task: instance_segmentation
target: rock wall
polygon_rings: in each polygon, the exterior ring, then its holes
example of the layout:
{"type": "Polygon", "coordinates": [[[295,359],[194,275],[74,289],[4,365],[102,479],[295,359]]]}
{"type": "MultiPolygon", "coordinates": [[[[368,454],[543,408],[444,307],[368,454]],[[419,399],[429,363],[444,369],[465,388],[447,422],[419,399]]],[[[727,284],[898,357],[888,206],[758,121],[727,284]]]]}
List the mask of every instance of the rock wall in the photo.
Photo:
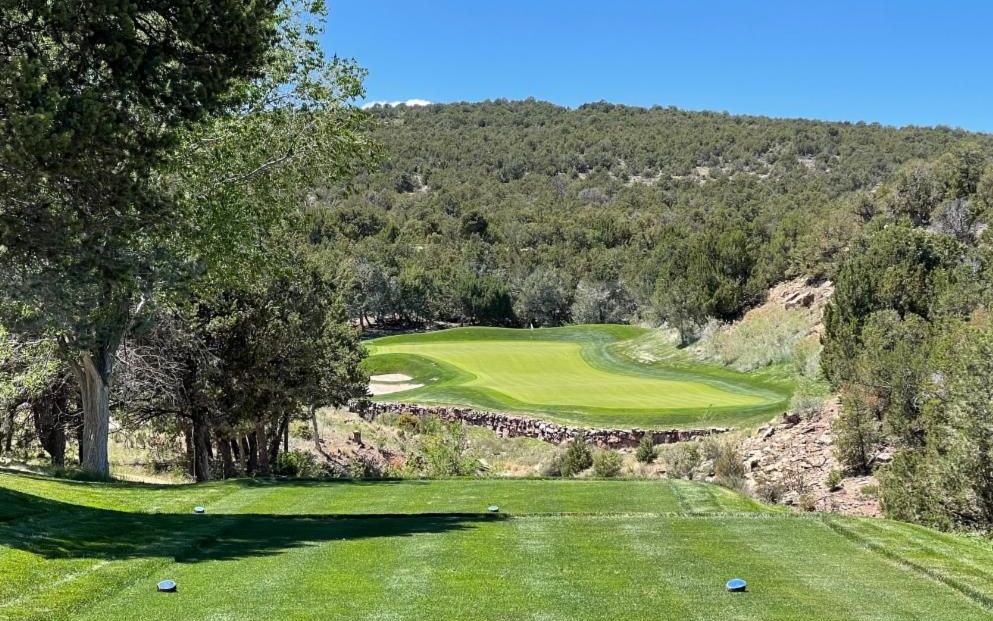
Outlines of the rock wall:
{"type": "Polygon", "coordinates": [[[417,416],[437,416],[444,420],[488,428],[504,437],[531,437],[555,444],[560,444],[569,440],[582,431],[589,442],[603,448],[632,448],[637,446],[645,434],[651,434],[655,444],[666,444],[696,439],[729,431],[729,428],[711,428],[676,430],[606,429],[571,427],[521,416],[457,407],[429,406],[399,403],[357,402],[349,405],[349,410],[370,421],[383,414],[411,414],[417,416]]]}

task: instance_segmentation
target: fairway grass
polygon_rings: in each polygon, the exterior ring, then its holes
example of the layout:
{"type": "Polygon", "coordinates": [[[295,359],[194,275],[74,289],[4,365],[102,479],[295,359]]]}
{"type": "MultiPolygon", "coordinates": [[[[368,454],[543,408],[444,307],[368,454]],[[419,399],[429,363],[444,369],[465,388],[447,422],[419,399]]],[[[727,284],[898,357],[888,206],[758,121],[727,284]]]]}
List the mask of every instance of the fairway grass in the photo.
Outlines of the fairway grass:
{"type": "Polygon", "coordinates": [[[405,373],[422,387],[378,396],[376,400],[471,406],[486,409],[537,414],[544,418],[572,424],[615,427],[639,427],[750,426],[786,409],[790,392],[789,382],[763,375],[738,373],[718,366],[695,363],[671,345],[659,345],[667,349],[649,364],[629,356],[627,344],[646,334],[646,329],[628,326],[577,326],[565,328],[526,330],[491,328],[461,328],[429,333],[385,337],[367,342],[370,356],[365,365],[373,373],[405,373]]]}
{"type": "Polygon", "coordinates": [[[993,591],[993,551],[988,542],[887,521],[793,514],[763,506],[723,488],[687,481],[467,480],[346,483],[237,481],[171,487],[55,481],[38,477],[0,475],[0,619],[68,621],[236,620],[518,620],[690,619],[695,620],[989,620],[993,591]],[[731,576],[749,580],[748,594],[728,594],[722,588],[731,576]],[[177,594],[157,594],[154,584],[166,578],[178,581],[177,594]],[[207,506],[206,516],[189,513],[196,503],[207,506]],[[485,511],[490,503],[501,506],[498,516],[485,511]]]}

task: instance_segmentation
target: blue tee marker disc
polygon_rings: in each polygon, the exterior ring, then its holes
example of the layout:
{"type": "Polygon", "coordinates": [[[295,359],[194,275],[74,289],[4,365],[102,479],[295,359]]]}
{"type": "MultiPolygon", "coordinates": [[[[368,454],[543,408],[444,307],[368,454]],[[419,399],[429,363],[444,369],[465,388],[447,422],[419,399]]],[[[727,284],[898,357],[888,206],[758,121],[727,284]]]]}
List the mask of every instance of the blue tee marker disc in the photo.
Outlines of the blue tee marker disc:
{"type": "Polygon", "coordinates": [[[205,513],[205,508],[201,506],[198,506],[194,507],[193,512],[196,514],[201,514],[205,513]]]}
{"type": "Polygon", "coordinates": [[[735,578],[728,581],[726,585],[727,591],[732,592],[743,592],[746,590],[747,584],[745,580],[739,578],[735,578]]]}
{"type": "Polygon", "coordinates": [[[177,588],[176,582],[172,580],[165,580],[158,583],[157,588],[158,592],[176,592],[177,588]]]}

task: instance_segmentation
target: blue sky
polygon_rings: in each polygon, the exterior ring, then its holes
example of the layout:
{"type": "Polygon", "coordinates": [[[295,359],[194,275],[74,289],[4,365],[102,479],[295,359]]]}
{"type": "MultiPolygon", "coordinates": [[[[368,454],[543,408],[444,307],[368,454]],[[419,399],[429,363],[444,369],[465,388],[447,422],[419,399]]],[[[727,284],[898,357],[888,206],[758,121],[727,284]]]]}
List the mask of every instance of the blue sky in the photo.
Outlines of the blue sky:
{"type": "Polygon", "coordinates": [[[568,106],[599,100],[636,105],[659,105],[775,116],[875,122],[891,125],[946,125],[993,133],[993,1],[944,1],[839,2],[800,0],[789,2],[732,1],[567,0],[328,0],[330,16],[324,43],[328,52],[355,59],[370,72],[366,84],[369,101],[425,100],[439,102],[532,97],[568,106]]]}

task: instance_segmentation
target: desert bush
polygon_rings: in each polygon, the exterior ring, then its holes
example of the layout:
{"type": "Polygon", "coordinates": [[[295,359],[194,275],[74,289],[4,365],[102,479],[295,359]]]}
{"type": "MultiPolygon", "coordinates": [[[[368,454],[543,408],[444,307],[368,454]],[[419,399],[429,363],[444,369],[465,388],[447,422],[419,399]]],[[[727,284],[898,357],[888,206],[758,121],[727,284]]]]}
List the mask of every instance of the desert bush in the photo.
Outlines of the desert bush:
{"type": "Polygon", "coordinates": [[[315,478],[321,476],[321,469],[315,456],[309,452],[296,449],[280,453],[277,459],[274,470],[277,475],[293,477],[315,478]]]}
{"type": "Polygon", "coordinates": [[[347,478],[354,479],[373,479],[382,478],[387,475],[380,466],[378,462],[368,458],[361,454],[357,454],[347,463],[345,471],[347,478]]]}
{"type": "Polygon", "coordinates": [[[466,476],[475,473],[478,467],[478,460],[471,455],[465,430],[461,423],[447,423],[434,417],[420,420],[420,454],[425,475],[432,477],[466,476]]]}
{"type": "Polygon", "coordinates": [[[738,443],[733,441],[724,441],[717,444],[718,448],[714,461],[714,472],[716,480],[719,484],[732,489],[739,490],[744,489],[745,475],[745,469],[738,443]]]}
{"type": "Polygon", "coordinates": [[[879,498],[880,491],[879,488],[879,484],[867,484],[863,486],[859,489],[859,493],[864,497],[869,498],[879,498]]]}
{"type": "Polygon", "coordinates": [[[840,470],[836,469],[832,469],[829,473],[825,483],[830,491],[835,491],[841,488],[843,476],[840,470]]]}
{"type": "Polygon", "coordinates": [[[565,455],[563,452],[558,452],[539,466],[539,475],[546,477],[558,477],[563,476],[563,466],[565,455]]]}
{"type": "Polygon", "coordinates": [[[415,415],[408,413],[400,413],[392,422],[392,424],[400,429],[402,433],[411,434],[417,433],[420,426],[421,420],[415,415]]]}
{"type": "Polygon", "coordinates": [[[583,433],[578,433],[570,442],[562,461],[561,470],[561,475],[565,477],[574,476],[589,468],[593,465],[593,460],[590,448],[583,433]]]}
{"type": "Polygon", "coordinates": [[[809,493],[806,493],[799,496],[797,500],[797,505],[800,510],[806,512],[812,512],[816,510],[816,501],[813,495],[809,493]]]}
{"type": "Polygon", "coordinates": [[[701,463],[700,444],[696,442],[686,442],[666,446],[662,456],[667,466],[667,469],[670,477],[676,478],[693,479],[695,471],[701,463]]]}
{"type": "Polygon", "coordinates": [[[736,324],[717,326],[712,323],[707,325],[697,347],[705,358],[715,360],[741,371],[749,371],[774,364],[793,362],[798,352],[797,347],[809,332],[811,321],[808,311],[797,309],[770,308],[761,313],[752,314],[745,320],[736,324]]]}
{"type": "Polygon", "coordinates": [[[640,440],[635,453],[636,460],[641,463],[649,464],[654,462],[657,456],[655,447],[651,433],[646,432],[640,440]]]}
{"type": "Polygon", "coordinates": [[[786,491],[785,487],[781,482],[768,480],[764,478],[757,479],[754,491],[754,496],[767,503],[775,504],[781,501],[786,491]]]}
{"type": "Polygon", "coordinates": [[[822,381],[806,380],[799,381],[791,399],[790,410],[795,413],[806,419],[812,418],[821,412],[829,395],[829,387],[822,381]]]}
{"type": "Polygon", "coordinates": [[[593,456],[593,467],[595,475],[602,478],[613,478],[620,474],[622,466],[622,458],[617,452],[608,450],[597,450],[593,456]]]}

